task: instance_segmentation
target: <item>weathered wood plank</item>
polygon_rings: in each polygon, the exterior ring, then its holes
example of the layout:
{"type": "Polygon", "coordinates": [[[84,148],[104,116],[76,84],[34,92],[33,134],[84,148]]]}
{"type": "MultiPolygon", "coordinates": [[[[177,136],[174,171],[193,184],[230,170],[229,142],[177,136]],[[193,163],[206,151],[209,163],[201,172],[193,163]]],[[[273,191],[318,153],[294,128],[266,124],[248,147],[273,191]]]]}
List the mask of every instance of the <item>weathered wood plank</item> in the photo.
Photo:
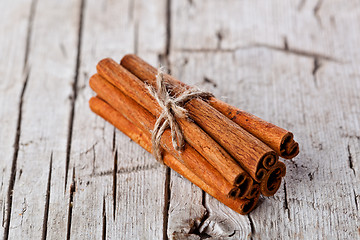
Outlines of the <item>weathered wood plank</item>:
{"type": "Polygon", "coordinates": [[[176,29],[172,35],[172,49],[187,51],[195,49],[199,51],[204,50],[214,50],[220,47],[222,51],[231,51],[241,48],[262,47],[278,51],[286,51],[291,54],[322,58],[329,57],[341,61],[348,62],[354,59],[359,59],[359,54],[355,47],[358,41],[357,30],[351,27],[353,22],[359,22],[360,9],[356,8],[357,1],[348,1],[344,2],[319,0],[313,1],[288,1],[278,0],[270,2],[264,2],[260,0],[252,1],[237,1],[233,0],[217,1],[212,0],[204,2],[199,0],[183,1],[173,0],[173,13],[176,29]],[[354,51],[348,52],[343,44],[346,42],[354,51]]]}
{"type": "Polygon", "coordinates": [[[31,10],[30,6],[32,2],[26,1],[12,1],[8,2],[2,1],[0,4],[0,8],[3,9],[0,18],[0,74],[2,77],[0,81],[0,217],[1,221],[0,232],[0,237],[6,237],[8,229],[8,219],[12,199],[9,198],[9,187],[12,188],[13,176],[12,166],[16,163],[18,143],[18,139],[17,129],[19,125],[20,109],[20,104],[22,100],[22,92],[26,78],[25,64],[27,43],[27,37],[29,33],[31,10]]]}
{"type": "Polygon", "coordinates": [[[70,97],[72,92],[71,84],[74,78],[77,47],[77,28],[75,24],[79,8],[79,1],[66,1],[58,2],[40,1],[35,5],[33,24],[30,39],[28,64],[29,68],[29,73],[27,85],[23,100],[20,138],[15,181],[11,213],[9,239],[40,239],[44,232],[48,211],[47,204],[49,200],[48,190],[61,189],[64,195],[64,187],[62,179],[64,178],[64,165],[66,157],[66,150],[69,114],[71,105],[70,97]]]}
{"type": "MultiPolygon", "coordinates": [[[[165,236],[164,227],[167,221],[167,185],[166,168],[157,163],[155,159],[121,133],[117,132],[116,137],[117,150],[119,155],[118,162],[117,189],[117,200],[116,205],[115,220],[108,232],[109,239],[163,239],[165,236]]],[[[136,52],[155,65],[159,65],[159,56],[164,53],[166,45],[166,33],[165,29],[166,7],[166,0],[151,0],[149,1],[129,1],[130,8],[129,15],[129,21],[134,30],[132,38],[133,44],[131,49],[126,49],[127,52],[136,52]]],[[[122,37],[117,40],[112,38],[107,41],[121,41],[122,37]]],[[[121,57],[124,55],[117,55],[121,57]]]]}
{"type": "Polygon", "coordinates": [[[353,27],[360,19],[360,11],[356,1],[302,1],[292,2],[278,0],[274,2],[224,0],[192,1],[165,0],[137,1],[85,0],[54,2],[34,0],[1,2],[0,34],[0,55],[0,72],[3,77],[0,83],[0,126],[0,157],[0,236],[7,238],[7,225],[10,239],[23,239],[47,237],[51,239],[97,239],[101,238],[114,239],[199,239],[210,236],[214,239],[290,239],[328,238],[333,239],[359,239],[360,165],[359,107],[360,93],[360,52],[358,48],[359,30],[353,27]],[[175,76],[190,84],[196,84],[213,92],[218,96],[226,96],[226,101],[293,131],[301,145],[301,154],[295,159],[287,162],[288,172],[279,192],[274,197],[262,199],[258,208],[248,216],[241,216],[224,206],[177,174],[156,163],[153,157],[90,111],[87,102],[93,94],[87,83],[99,60],[107,56],[119,60],[127,52],[135,52],[156,66],[161,62],[166,64],[175,76]],[[12,199],[8,198],[9,188],[14,190],[12,199]],[[28,58],[29,71],[23,66],[28,58]],[[11,210],[11,218],[7,219],[7,210],[11,210]]]}
{"type": "MultiPolygon", "coordinates": [[[[75,168],[76,190],[73,194],[73,199],[70,237],[76,239],[98,239],[102,238],[113,239],[159,239],[163,237],[165,181],[165,168],[156,162],[150,154],[148,154],[124,135],[90,111],[88,104],[89,98],[94,94],[88,86],[89,77],[96,71],[96,63],[104,57],[111,57],[118,60],[126,53],[137,51],[148,59],[157,61],[159,54],[163,52],[165,41],[157,41],[149,50],[146,46],[155,36],[139,33],[139,29],[150,28],[156,28],[159,23],[163,22],[165,8],[163,3],[151,4],[144,4],[139,1],[123,1],[104,1],[99,5],[99,1],[86,1],[84,9],[78,89],[78,95],[76,99],[73,132],[71,144],[70,169],[75,168]],[[153,18],[149,21],[147,16],[153,18]]],[[[162,35],[165,27],[159,27],[153,34],[162,35]]]]}
{"type": "Polygon", "coordinates": [[[168,214],[168,227],[167,232],[169,239],[200,239],[199,232],[198,230],[202,225],[207,213],[206,209],[203,205],[203,194],[202,190],[180,175],[173,171],[171,172],[170,191],[170,204],[168,214]]]}
{"type": "MultiPolygon", "coordinates": [[[[359,180],[354,174],[348,163],[349,153],[352,160],[352,167],[356,173],[354,162],[356,160],[351,151],[354,146],[341,136],[345,134],[341,128],[349,128],[355,132],[359,132],[357,120],[354,113],[356,103],[352,100],[348,100],[351,104],[343,99],[358,99],[358,93],[354,89],[354,83],[359,80],[359,76],[344,65],[333,63],[326,63],[318,74],[318,79],[325,79],[317,88],[314,84],[312,71],[313,63],[312,59],[290,55],[261,48],[240,50],[230,53],[174,53],[172,64],[184,81],[201,80],[208,79],[199,85],[208,86],[218,96],[227,95],[230,103],[239,106],[246,106],[247,110],[273,122],[292,130],[302,144],[303,153],[294,161],[287,162],[289,169],[285,182],[286,192],[281,191],[274,197],[267,200],[256,210],[250,215],[254,226],[254,237],[260,239],[271,236],[275,238],[283,238],[295,236],[307,238],[314,236],[322,237],[357,238],[359,221],[354,196],[358,191],[358,184],[359,180]],[[331,141],[324,141],[324,134],[326,129],[332,129],[326,134],[331,141]],[[344,219],[351,219],[347,225],[344,219]],[[343,112],[344,120],[338,113],[343,112]],[[277,224],[270,228],[274,220],[277,224]],[[326,187],[330,191],[323,191],[326,187]],[[262,61],[258,62],[259,57],[262,61]]],[[[222,212],[215,211],[215,215],[222,212]]],[[[236,218],[242,220],[242,216],[236,218]]]]}
{"type": "MultiPolygon", "coordinates": [[[[240,228],[244,235],[250,234],[254,239],[273,238],[359,238],[358,199],[359,178],[356,174],[359,168],[358,151],[359,139],[358,104],[359,94],[358,51],[354,50],[355,39],[359,37],[359,31],[352,31],[346,26],[351,26],[359,17],[358,10],[349,10],[354,3],[338,4],[331,2],[322,3],[321,11],[315,10],[326,19],[321,26],[313,24],[313,10],[319,2],[306,1],[300,12],[292,4],[283,2],[271,6],[266,3],[229,1],[210,1],[205,3],[200,1],[173,1],[173,22],[179,23],[172,33],[171,65],[174,75],[189,83],[196,83],[212,91],[218,96],[226,96],[227,101],[279,125],[292,130],[301,144],[302,154],[293,161],[287,161],[288,172],[285,182],[276,196],[266,200],[251,215],[248,222],[241,215],[235,218],[243,223],[229,224],[235,231],[240,228]],[[331,19],[336,19],[337,28],[342,36],[335,34],[331,19]],[[350,219],[348,225],[345,219],[350,219]]],[[[203,228],[203,232],[215,237],[218,232],[203,228]]],[[[207,209],[213,209],[213,203],[206,202],[207,209]]],[[[221,215],[222,211],[216,210],[214,215],[221,215]]],[[[214,226],[219,222],[212,219],[214,226]]]]}

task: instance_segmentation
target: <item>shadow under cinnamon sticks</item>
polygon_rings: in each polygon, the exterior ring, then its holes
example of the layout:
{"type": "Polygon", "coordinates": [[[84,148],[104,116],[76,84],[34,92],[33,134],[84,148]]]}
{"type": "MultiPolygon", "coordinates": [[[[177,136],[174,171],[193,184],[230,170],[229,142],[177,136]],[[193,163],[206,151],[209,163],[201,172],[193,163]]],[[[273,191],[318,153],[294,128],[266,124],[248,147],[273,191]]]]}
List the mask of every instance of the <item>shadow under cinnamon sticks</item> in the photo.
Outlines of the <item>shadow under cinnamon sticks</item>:
{"type": "MultiPolygon", "coordinates": [[[[205,182],[180,161],[172,156],[168,151],[165,151],[163,156],[164,163],[212,196],[227,206],[237,212],[244,215],[247,214],[255,208],[260,195],[259,187],[258,183],[253,185],[250,191],[249,199],[230,198],[225,194],[220,191],[214,186],[205,182]]],[[[141,146],[146,150],[151,153],[151,142],[149,133],[136,126],[107,103],[98,97],[94,97],[90,99],[89,103],[91,110],[109,122],[141,146]]]]}

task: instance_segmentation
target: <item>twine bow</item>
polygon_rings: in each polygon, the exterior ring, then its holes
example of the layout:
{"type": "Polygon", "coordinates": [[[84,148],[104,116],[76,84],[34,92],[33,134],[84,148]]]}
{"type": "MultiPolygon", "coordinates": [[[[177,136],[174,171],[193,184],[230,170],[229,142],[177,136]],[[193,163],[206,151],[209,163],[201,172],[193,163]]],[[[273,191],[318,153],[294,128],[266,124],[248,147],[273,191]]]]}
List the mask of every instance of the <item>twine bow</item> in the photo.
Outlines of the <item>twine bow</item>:
{"type": "Polygon", "coordinates": [[[171,96],[169,92],[168,87],[164,80],[164,69],[160,67],[156,76],[156,83],[157,89],[155,90],[152,86],[147,86],[149,91],[156,100],[162,109],[162,113],[158,117],[152,132],[152,147],[153,153],[155,157],[159,162],[163,163],[160,144],[161,137],[165,130],[170,126],[173,148],[180,153],[184,145],[184,137],[181,129],[179,124],[176,120],[176,118],[183,118],[187,117],[187,110],[183,107],[186,102],[194,98],[200,97],[201,98],[208,98],[213,96],[213,93],[205,92],[193,87],[183,92],[183,93],[176,97],[171,96]]]}

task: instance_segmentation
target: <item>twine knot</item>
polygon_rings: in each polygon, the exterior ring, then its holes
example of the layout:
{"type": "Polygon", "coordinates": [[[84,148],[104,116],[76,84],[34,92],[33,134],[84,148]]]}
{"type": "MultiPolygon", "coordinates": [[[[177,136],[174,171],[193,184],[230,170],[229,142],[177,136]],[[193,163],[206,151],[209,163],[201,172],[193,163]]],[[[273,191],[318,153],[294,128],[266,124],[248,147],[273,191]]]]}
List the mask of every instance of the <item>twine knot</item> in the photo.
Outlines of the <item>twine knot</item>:
{"type": "Polygon", "coordinates": [[[184,137],[181,129],[179,124],[175,118],[187,118],[187,110],[183,107],[187,101],[199,97],[205,99],[213,96],[212,93],[202,91],[197,88],[193,87],[186,90],[181,94],[177,96],[171,96],[167,85],[164,79],[164,69],[160,67],[156,76],[156,89],[150,86],[147,86],[150,93],[155,98],[162,110],[161,114],[159,116],[156,121],[154,128],[152,132],[152,147],[153,153],[155,157],[159,162],[163,163],[160,144],[161,137],[165,130],[169,127],[171,131],[172,142],[173,146],[176,151],[181,152],[184,145],[184,137]]]}

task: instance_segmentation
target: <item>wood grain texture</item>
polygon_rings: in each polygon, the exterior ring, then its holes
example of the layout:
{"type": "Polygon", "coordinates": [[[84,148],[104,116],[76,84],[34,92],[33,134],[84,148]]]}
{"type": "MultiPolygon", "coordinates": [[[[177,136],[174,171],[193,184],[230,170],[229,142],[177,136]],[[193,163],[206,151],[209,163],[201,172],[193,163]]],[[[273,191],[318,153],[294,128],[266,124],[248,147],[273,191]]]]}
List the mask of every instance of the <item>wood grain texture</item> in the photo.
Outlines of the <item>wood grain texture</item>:
{"type": "Polygon", "coordinates": [[[6,239],[156,239],[271,239],[360,239],[360,233],[360,135],[359,111],[360,107],[360,51],[358,45],[360,34],[357,24],[360,20],[360,9],[357,1],[284,1],[189,0],[113,1],[78,0],[72,1],[19,0],[15,1],[1,1],[0,30],[0,155],[0,236],[6,239]],[[153,65],[165,64],[177,78],[191,85],[195,84],[213,92],[217,97],[293,132],[301,147],[301,152],[294,160],[286,161],[287,174],[279,191],[275,196],[262,199],[257,209],[248,216],[240,216],[200,190],[177,174],[158,165],[151,156],[88,109],[87,100],[93,95],[87,84],[89,77],[96,71],[95,67],[100,58],[111,57],[119,61],[123,55],[132,52],[136,53],[153,65]]]}
{"type": "Polygon", "coordinates": [[[32,12],[33,16],[30,20],[32,30],[29,35],[28,56],[27,61],[29,73],[23,97],[21,120],[21,126],[18,157],[16,167],[16,176],[13,187],[11,213],[8,235],[9,239],[40,239],[47,233],[44,231],[47,221],[50,186],[55,192],[60,186],[64,194],[64,185],[60,185],[61,180],[64,176],[64,168],[60,168],[64,162],[66,153],[68,123],[70,108],[71,82],[73,81],[76,62],[77,41],[77,27],[73,25],[73,21],[78,18],[79,1],[68,1],[60,3],[43,1],[33,2],[32,12]],[[57,28],[56,32],[48,34],[49,29],[57,28]],[[62,25],[58,26],[58,19],[62,19],[62,25]],[[68,56],[63,55],[63,46],[68,56]],[[52,182],[51,177],[55,177],[56,181],[52,182]]]}
{"type": "Polygon", "coordinates": [[[6,9],[0,17],[0,35],[5,37],[0,37],[0,73],[2,77],[0,81],[0,176],[0,217],[1,221],[0,232],[0,238],[7,235],[9,225],[10,211],[10,207],[12,202],[11,193],[15,176],[15,169],[17,158],[19,143],[19,135],[17,131],[20,125],[21,113],[21,106],[23,95],[23,91],[27,76],[27,72],[25,67],[27,55],[28,40],[29,30],[30,29],[31,3],[27,1],[7,2],[0,2],[0,9],[6,9]]]}
{"type": "MultiPolygon", "coordinates": [[[[350,99],[358,99],[359,95],[355,93],[358,88],[359,76],[355,67],[357,59],[353,58],[351,64],[341,63],[321,55],[332,55],[333,50],[318,48],[316,44],[295,51],[291,50],[292,43],[288,37],[286,45],[273,45],[283,40],[283,36],[279,30],[271,29],[271,33],[266,38],[258,34],[250,34],[252,39],[240,38],[236,41],[244,41],[241,46],[224,47],[232,36],[245,31],[245,26],[240,25],[236,30],[229,31],[226,26],[220,41],[220,48],[203,41],[200,48],[198,45],[202,35],[210,34],[202,27],[192,31],[192,37],[198,38],[189,49],[174,51],[172,55],[172,66],[177,70],[174,74],[184,81],[198,79],[200,85],[212,91],[218,96],[227,95],[226,101],[237,106],[246,106],[246,110],[274,123],[294,131],[302,145],[302,154],[293,161],[288,161],[287,166],[289,170],[282,187],[283,190],[264,202],[250,215],[253,239],[262,239],[271,236],[275,238],[359,238],[358,199],[357,195],[359,178],[356,174],[352,144],[359,145],[353,134],[344,134],[344,129],[350,129],[354,132],[358,132],[358,118],[354,114],[357,104],[350,99]],[[257,44],[261,41],[273,46],[261,46],[257,44]],[[236,89],[242,89],[240,95],[236,94],[236,89]],[[344,219],[351,219],[347,226],[344,219]],[[276,40],[272,44],[274,35],[276,40]],[[326,187],[330,191],[323,191],[326,187]]],[[[198,1],[193,1],[193,5],[185,6],[193,11],[191,19],[208,19],[205,14],[196,14],[196,10],[212,7],[221,10],[221,3],[211,2],[206,6],[198,1]]],[[[272,7],[256,8],[256,2],[251,8],[244,3],[243,8],[260,11],[256,16],[270,18],[272,7]]],[[[244,15],[229,14],[228,10],[226,14],[218,14],[217,22],[244,15]]],[[[346,20],[342,17],[343,23],[350,24],[358,18],[358,14],[354,14],[346,20]]],[[[306,24],[297,26],[293,31],[309,32],[306,24]]],[[[328,34],[325,45],[340,37],[328,34]]],[[[297,16],[296,6],[288,6],[292,15],[297,16]]],[[[173,33],[175,42],[185,33],[173,33]]],[[[351,46],[352,37],[341,40],[351,46]]],[[[299,44],[303,39],[307,36],[299,36],[295,44],[299,44]]],[[[219,40],[213,28],[213,41],[219,40]]],[[[177,21],[181,22],[191,17],[180,17],[177,21]]],[[[296,17],[301,23],[303,18],[296,17]]],[[[178,7],[184,7],[180,1],[178,7]]],[[[342,51],[354,51],[350,48],[342,51]]],[[[241,22],[249,22],[250,18],[241,22]]],[[[251,17],[257,22],[258,18],[251,17]]],[[[315,30],[311,33],[317,35],[315,30]]],[[[294,34],[290,31],[286,34],[294,34]]]]}
{"type": "MultiPolygon", "coordinates": [[[[160,165],[148,154],[122,134],[117,131],[110,125],[94,115],[88,107],[88,100],[93,93],[88,86],[89,77],[96,71],[95,67],[98,60],[106,56],[110,56],[118,59],[127,52],[140,51],[136,49],[142,40],[137,35],[138,27],[143,27],[144,19],[136,19],[140,11],[147,11],[146,7],[135,1],[104,1],[99,5],[99,1],[86,1],[84,8],[80,62],[78,89],[78,96],[76,100],[72,143],[69,169],[75,168],[78,189],[74,194],[70,237],[74,239],[126,239],[157,239],[162,238],[164,218],[162,212],[164,208],[165,174],[166,169],[160,165]]],[[[153,10],[149,14],[158,11],[162,11],[161,4],[153,10]]],[[[146,53],[144,49],[144,55],[152,57],[157,53],[146,53]]],[[[162,19],[157,19],[154,24],[162,19]]]]}

